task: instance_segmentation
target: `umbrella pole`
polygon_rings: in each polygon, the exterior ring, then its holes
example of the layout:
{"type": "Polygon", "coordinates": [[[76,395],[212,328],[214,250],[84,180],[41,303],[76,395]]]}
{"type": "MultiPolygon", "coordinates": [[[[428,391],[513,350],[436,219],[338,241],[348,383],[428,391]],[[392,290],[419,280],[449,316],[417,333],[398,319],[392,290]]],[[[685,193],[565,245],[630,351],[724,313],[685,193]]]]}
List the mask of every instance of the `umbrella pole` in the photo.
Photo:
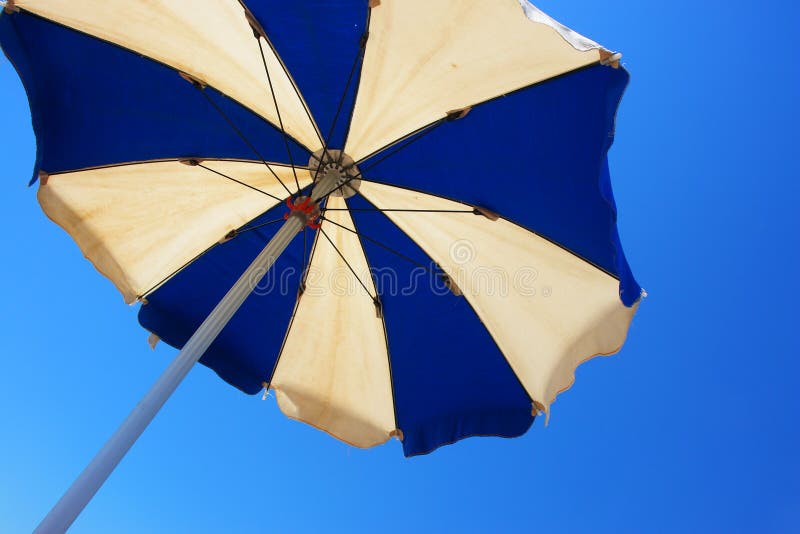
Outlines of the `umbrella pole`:
{"type": "MultiPolygon", "coordinates": [[[[293,210],[285,223],[190,338],[173,361],[94,458],[73,483],[35,530],[35,534],[64,533],[78,516],[194,365],[201,357],[252,291],[292,240],[306,225],[313,215],[293,210]]],[[[321,178],[314,187],[311,197],[314,203],[341,185],[343,177],[336,173],[330,173],[321,178]]]]}

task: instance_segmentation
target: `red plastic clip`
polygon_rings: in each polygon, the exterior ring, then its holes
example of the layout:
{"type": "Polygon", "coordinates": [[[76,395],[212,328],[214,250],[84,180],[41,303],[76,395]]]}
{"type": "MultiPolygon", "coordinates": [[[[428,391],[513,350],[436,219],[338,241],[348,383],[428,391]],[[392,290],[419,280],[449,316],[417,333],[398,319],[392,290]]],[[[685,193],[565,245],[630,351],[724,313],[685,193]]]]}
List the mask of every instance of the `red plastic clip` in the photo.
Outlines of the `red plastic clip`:
{"type": "Polygon", "coordinates": [[[293,212],[299,212],[305,214],[307,217],[307,225],[311,228],[316,230],[320,228],[320,223],[316,222],[319,217],[318,206],[312,202],[310,197],[305,197],[302,201],[292,202],[291,198],[286,198],[286,204],[290,211],[284,215],[284,219],[288,219],[289,215],[293,212]]]}

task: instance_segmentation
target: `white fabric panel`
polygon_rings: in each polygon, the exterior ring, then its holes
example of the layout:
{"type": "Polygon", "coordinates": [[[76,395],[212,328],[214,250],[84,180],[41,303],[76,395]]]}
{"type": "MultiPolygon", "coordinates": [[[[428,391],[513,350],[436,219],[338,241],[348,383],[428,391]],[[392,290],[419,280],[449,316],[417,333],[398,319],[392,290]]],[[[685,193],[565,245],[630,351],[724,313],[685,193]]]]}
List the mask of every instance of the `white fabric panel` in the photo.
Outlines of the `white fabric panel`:
{"type": "MultiPolygon", "coordinates": [[[[626,308],[618,297],[618,281],[581,259],[544,239],[502,218],[496,221],[472,214],[385,212],[389,217],[430,255],[456,283],[489,331],[537,406],[546,412],[558,393],[569,388],[573,382],[575,369],[582,362],[596,355],[608,355],[620,350],[636,308],[626,308]]],[[[448,210],[463,209],[464,205],[440,198],[394,187],[363,181],[359,191],[379,208],[448,210]]]]}
{"type": "MultiPolygon", "coordinates": [[[[272,381],[280,408],[287,416],[303,421],[357,447],[371,447],[388,441],[395,427],[391,381],[383,320],[376,315],[376,309],[372,300],[325,237],[318,235],[305,292],[300,299],[272,381]]],[[[375,289],[358,236],[324,221],[322,228],[343,254],[360,278],[374,295],[375,289]]],[[[325,215],[337,223],[353,229],[352,219],[347,211],[330,211],[325,215]]],[[[329,208],[342,208],[346,206],[342,197],[329,197],[329,208]]]]}
{"type": "MultiPolygon", "coordinates": [[[[246,19],[244,10],[238,0],[80,0],[16,0],[18,7],[80,31],[124,47],[161,62],[201,80],[255,111],[274,124],[278,122],[257,42],[246,19]]],[[[286,131],[312,151],[320,147],[319,136],[289,78],[268,44],[262,40],[269,69],[286,131]]]]}
{"type": "Polygon", "coordinates": [[[586,51],[600,47],[597,43],[581,35],[556,21],[533,5],[527,0],[518,0],[528,18],[532,21],[550,26],[558,32],[570,45],[579,50],[586,51]]]}
{"type": "Polygon", "coordinates": [[[353,120],[345,151],[357,161],[414,131],[443,117],[450,111],[461,109],[601,60],[598,49],[582,50],[571,45],[560,33],[562,26],[543,16],[529,19],[518,0],[383,0],[371,13],[369,36],[353,120]]]}
{"type": "MultiPolygon", "coordinates": [[[[129,303],[231,231],[240,227],[277,204],[274,199],[199,167],[188,166],[175,161],[125,165],[53,175],[39,188],[38,199],[47,216],[67,231],[98,270],[115,284],[129,303]]],[[[285,197],[285,190],[262,163],[208,160],[204,165],[280,198],[285,197]]],[[[291,167],[272,166],[285,183],[294,183],[291,167]]],[[[297,169],[301,187],[312,181],[307,170],[297,169]]]]}

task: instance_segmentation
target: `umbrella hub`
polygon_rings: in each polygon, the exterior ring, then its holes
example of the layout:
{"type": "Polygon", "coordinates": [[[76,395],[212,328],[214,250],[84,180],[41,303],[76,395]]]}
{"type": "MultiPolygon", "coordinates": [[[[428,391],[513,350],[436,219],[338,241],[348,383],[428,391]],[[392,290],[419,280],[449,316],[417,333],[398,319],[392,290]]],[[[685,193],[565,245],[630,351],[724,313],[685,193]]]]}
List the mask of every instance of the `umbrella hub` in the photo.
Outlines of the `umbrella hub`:
{"type": "Polygon", "coordinates": [[[333,179],[338,185],[347,184],[332,193],[332,195],[347,198],[354,196],[359,191],[361,174],[353,159],[341,150],[335,149],[320,149],[311,155],[308,166],[312,176],[315,177],[315,183],[326,177],[333,179]]]}

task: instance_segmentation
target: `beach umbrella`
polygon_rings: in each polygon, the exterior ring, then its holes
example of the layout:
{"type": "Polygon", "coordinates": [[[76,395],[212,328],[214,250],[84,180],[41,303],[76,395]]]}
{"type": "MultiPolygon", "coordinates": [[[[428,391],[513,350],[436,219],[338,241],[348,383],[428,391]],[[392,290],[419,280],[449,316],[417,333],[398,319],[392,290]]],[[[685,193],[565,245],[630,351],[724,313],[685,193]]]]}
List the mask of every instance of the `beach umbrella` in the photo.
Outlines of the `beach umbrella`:
{"type": "Polygon", "coordinates": [[[161,340],[181,350],[175,360],[39,526],[41,533],[66,530],[197,360],[246,394],[274,391],[281,411],[357,447],[371,447],[396,437],[409,457],[470,436],[520,436],[573,381],[576,367],[588,358],[618,351],[643,293],[630,272],[619,239],[606,155],[614,139],[616,111],[629,78],[617,55],[551,19],[525,0],[247,0],[7,0],[0,18],[0,43],[27,90],[38,148],[33,176],[42,210],[71,236],[96,269],[114,283],[128,303],[139,303],[139,320],[153,344],[161,340]]]}

